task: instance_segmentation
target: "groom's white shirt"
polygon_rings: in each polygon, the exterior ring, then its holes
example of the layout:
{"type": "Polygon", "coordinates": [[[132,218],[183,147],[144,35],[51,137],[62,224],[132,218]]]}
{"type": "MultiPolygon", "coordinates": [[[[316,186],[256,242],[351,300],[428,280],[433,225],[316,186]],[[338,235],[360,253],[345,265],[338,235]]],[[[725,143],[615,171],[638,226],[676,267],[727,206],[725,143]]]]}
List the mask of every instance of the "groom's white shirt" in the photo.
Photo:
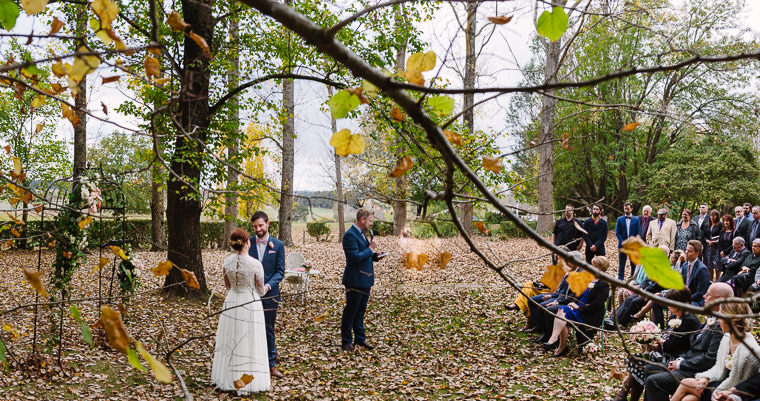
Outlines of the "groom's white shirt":
{"type": "Polygon", "coordinates": [[[269,235],[267,232],[266,240],[264,244],[262,244],[256,243],[258,258],[259,262],[263,263],[263,259],[265,252],[267,244],[269,241],[269,235]]]}

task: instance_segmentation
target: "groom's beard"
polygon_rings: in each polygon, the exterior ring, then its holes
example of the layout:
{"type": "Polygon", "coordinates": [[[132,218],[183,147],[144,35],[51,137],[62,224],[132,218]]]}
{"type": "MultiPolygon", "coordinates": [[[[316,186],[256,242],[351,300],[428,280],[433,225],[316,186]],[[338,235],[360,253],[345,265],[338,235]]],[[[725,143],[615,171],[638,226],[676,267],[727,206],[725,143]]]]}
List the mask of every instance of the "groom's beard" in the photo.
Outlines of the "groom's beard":
{"type": "Polygon", "coordinates": [[[258,238],[263,238],[267,236],[268,232],[266,231],[264,231],[264,232],[260,234],[257,231],[256,234],[258,238]]]}

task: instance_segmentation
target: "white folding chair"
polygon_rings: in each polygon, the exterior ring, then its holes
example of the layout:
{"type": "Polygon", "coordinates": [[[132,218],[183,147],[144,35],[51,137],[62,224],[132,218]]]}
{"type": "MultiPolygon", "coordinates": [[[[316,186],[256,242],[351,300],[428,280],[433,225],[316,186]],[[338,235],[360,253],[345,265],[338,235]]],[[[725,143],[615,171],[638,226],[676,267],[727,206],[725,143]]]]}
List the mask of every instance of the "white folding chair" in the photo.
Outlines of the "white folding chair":
{"type": "MultiPolygon", "coordinates": [[[[287,282],[291,284],[294,292],[295,293],[300,295],[301,302],[304,303],[306,298],[306,294],[308,290],[308,285],[309,275],[305,273],[301,274],[293,273],[288,273],[284,279],[287,282]]],[[[300,253],[292,252],[286,256],[286,269],[294,269],[302,267],[305,259],[300,253]]]]}

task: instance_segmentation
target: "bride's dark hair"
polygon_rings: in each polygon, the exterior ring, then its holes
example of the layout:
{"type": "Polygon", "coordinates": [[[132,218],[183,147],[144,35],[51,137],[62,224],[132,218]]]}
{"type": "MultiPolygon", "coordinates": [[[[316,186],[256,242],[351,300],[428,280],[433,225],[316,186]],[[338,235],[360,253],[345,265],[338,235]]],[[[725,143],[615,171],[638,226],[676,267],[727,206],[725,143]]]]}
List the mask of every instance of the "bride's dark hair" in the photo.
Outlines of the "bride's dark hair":
{"type": "Polygon", "coordinates": [[[230,244],[231,248],[238,252],[242,250],[244,245],[249,239],[249,233],[245,230],[241,228],[234,228],[230,235],[230,244]]]}

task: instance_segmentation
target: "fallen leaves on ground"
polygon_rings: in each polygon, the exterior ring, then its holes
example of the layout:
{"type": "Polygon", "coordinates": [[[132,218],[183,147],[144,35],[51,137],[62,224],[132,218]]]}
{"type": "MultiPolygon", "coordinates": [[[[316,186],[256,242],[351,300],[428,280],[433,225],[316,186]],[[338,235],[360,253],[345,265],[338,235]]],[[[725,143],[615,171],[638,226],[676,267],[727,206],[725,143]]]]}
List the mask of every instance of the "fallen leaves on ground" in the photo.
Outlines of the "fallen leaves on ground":
{"type": "MultiPolygon", "coordinates": [[[[285,373],[284,379],[273,379],[271,391],[252,399],[396,400],[439,399],[583,400],[609,398],[621,383],[608,378],[613,367],[624,372],[623,353],[615,336],[605,336],[605,352],[568,358],[552,358],[527,341],[529,337],[519,330],[525,323],[521,313],[505,311],[503,305],[514,300],[516,292],[494,272],[486,268],[461,238],[420,240],[415,238],[375,237],[379,251],[391,253],[375,266],[375,284],[371,292],[366,319],[368,341],[377,349],[348,354],[340,350],[340,323],[345,294],[341,281],[345,260],[340,243],[301,241],[300,231],[293,234],[298,246],[287,248],[287,252],[298,251],[321,271],[311,279],[308,301],[302,305],[290,284],[282,284],[282,300],[277,319],[278,368],[285,373]],[[414,250],[437,261],[408,271],[401,262],[406,253],[414,250]],[[445,271],[436,263],[444,252],[451,254],[445,271]],[[326,310],[330,311],[321,322],[316,321],[326,310]]],[[[79,324],[66,316],[64,331],[63,372],[55,364],[56,351],[41,355],[46,365],[31,372],[22,370],[11,360],[11,371],[0,375],[0,393],[19,399],[67,400],[72,399],[167,400],[183,398],[178,380],[162,385],[145,372],[130,368],[126,356],[106,345],[106,333],[96,325],[90,325],[95,346],[92,350],[83,340],[79,324]]],[[[172,362],[196,398],[235,400],[244,399],[231,394],[215,392],[209,383],[218,315],[207,318],[206,299],[176,297],[153,291],[126,302],[122,320],[126,332],[163,362],[164,345],[170,349],[195,336],[213,336],[192,341],[172,355],[172,362]]],[[[0,311],[33,301],[35,293],[25,281],[21,267],[37,266],[37,251],[13,250],[1,254],[7,273],[0,276],[0,311]]],[[[473,241],[481,249],[503,261],[535,257],[540,252],[530,239],[500,240],[476,236],[473,241]]],[[[72,298],[98,297],[98,276],[102,273],[106,296],[110,267],[92,273],[100,258],[97,249],[73,276],[72,298]]],[[[31,309],[0,316],[0,325],[11,324],[21,338],[5,344],[10,352],[27,357],[31,347],[33,314],[31,309]]],[[[225,292],[220,265],[229,252],[208,250],[203,252],[206,282],[216,295],[211,300],[212,312],[222,308],[225,292]]],[[[509,270],[519,282],[539,280],[550,260],[548,256],[536,260],[511,264],[509,270]]],[[[141,291],[159,287],[166,278],[145,270],[140,274],[141,291]]],[[[80,303],[81,317],[87,323],[99,321],[98,301],[80,303]]],[[[149,267],[166,261],[166,252],[132,252],[149,267]]],[[[47,283],[55,251],[42,250],[43,283],[47,283]]],[[[58,308],[40,308],[40,329],[45,331],[51,314],[58,308]]],[[[607,251],[615,272],[616,244],[610,239],[607,251]]],[[[109,305],[115,314],[118,306],[109,305]]]]}

